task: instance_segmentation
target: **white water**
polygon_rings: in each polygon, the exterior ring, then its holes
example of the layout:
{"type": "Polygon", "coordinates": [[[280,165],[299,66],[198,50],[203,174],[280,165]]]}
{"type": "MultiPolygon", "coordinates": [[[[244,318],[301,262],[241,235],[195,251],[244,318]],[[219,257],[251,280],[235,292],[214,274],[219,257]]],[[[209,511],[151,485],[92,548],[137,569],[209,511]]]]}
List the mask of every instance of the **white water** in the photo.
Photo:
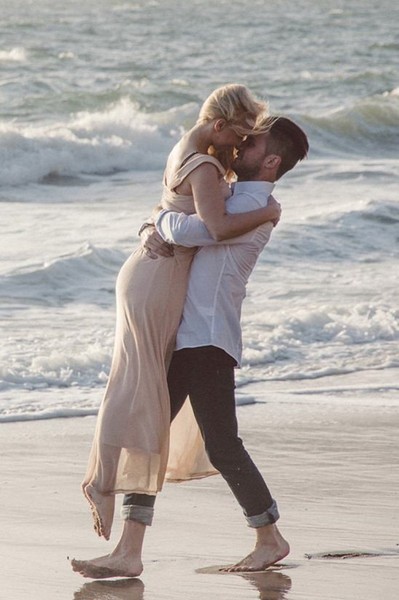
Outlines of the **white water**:
{"type": "Polygon", "coordinates": [[[399,335],[398,282],[398,165],[399,101],[397,72],[392,64],[398,48],[393,16],[398,6],[386,0],[381,3],[355,1],[338,4],[326,1],[317,6],[306,0],[294,6],[286,1],[274,2],[275,18],[267,18],[268,2],[256,1],[260,21],[252,24],[247,3],[205,3],[212,20],[203,23],[197,18],[205,2],[123,3],[40,2],[4,5],[0,58],[0,210],[1,214],[0,263],[0,421],[91,414],[98,408],[109,367],[113,344],[115,279],[119,268],[137,240],[136,231],[160,196],[162,167],[169,150],[184,129],[192,125],[202,100],[213,87],[236,78],[269,99],[273,112],[284,112],[298,121],[308,133],[311,146],[310,158],[280,182],[275,193],[283,205],[283,217],[250,282],[243,315],[244,367],[236,373],[241,398],[264,385],[281,400],[287,392],[300,399],[304,390],[317,390],[317,398],[350,394],[364,401],[398,400],[399,335]],[[197,20],[196,36],[172,31],[176,15],[188,23],[197,20]],[[212,44],[217,29],[219,45],[212,44]]]}

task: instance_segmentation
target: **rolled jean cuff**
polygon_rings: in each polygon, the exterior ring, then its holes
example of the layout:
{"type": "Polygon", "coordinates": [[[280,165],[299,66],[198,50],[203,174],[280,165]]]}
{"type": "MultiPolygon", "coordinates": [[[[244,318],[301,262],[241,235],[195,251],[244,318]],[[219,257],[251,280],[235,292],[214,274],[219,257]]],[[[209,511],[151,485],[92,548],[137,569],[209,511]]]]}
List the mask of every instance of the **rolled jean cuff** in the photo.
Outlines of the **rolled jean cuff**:
{"type": "Polygon", "coordinates": [[[249,527],[256,528],[262,527],[268,525],[275,523],[280,517],[276,503],[274,499],[272,505],[264,512],[260,514],[252,516],[246,516],[247,523],[249,527]]]}
{"type": "Polygon", "coordinates": [[[154,512],[154,508],[152,507],[136,505],[132,504],[133,505],[123,505],[121,508],[121,517],[125,520],[133,520],[141,523],[147,526],[151,526],[152,524],[154,512]]]}

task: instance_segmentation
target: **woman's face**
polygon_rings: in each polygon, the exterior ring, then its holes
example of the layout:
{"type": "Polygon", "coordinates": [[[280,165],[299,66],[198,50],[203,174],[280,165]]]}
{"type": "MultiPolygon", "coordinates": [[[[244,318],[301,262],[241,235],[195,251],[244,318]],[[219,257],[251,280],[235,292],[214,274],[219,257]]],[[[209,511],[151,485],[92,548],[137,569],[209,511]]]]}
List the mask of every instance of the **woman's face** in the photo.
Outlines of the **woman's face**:
{"type": "Polygon", "coordinates": [[[233,126],[230,125],[224,121],[220,120],[217,123],[216,128],[215,137],[213,145],[218,150],[223,150],[230,149],[235,147],[239,147],[240,145],[246,137],[245,135],[241,135],[236,132],[233,126]]]}

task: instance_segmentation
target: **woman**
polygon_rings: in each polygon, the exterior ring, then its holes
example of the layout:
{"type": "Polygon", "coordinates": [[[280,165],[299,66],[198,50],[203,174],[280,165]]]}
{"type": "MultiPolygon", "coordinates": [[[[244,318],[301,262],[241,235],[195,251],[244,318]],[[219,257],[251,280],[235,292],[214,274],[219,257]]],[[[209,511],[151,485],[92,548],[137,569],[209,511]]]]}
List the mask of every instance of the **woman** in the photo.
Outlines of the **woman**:
{"type": "MultiPolygon", "coordinates": [[[[88,468],[82,487],[92,509],[96,533],[109,540],[113,518],[115,493],[135,493],[155,496],[162,488],[167,465],[169,445],[170,411],[167,383],[167,371],[184,302],[188,275],[193,253],[192,249],[176,247],[173,257],[153,260],[139,247],[124,264],[119,274],[117,284],[117,318],[114,354],[106,393],[100,410],[88,468]]],[[[229,167],[235,148],[245,136],[256,131],[256,120],[266,114],[266,105],[256,100],[243,85],[231,84],[214,91],[202,106],[197,123],[178,143],[169,155],[164,176],[163,207],[188,213],[197,212],[214,238],[220,240],[243,234],[263,223],[279,218],[279,206],[276,202],[256,211],[232,215],[225,213],[223,178],[229,167]]]]}

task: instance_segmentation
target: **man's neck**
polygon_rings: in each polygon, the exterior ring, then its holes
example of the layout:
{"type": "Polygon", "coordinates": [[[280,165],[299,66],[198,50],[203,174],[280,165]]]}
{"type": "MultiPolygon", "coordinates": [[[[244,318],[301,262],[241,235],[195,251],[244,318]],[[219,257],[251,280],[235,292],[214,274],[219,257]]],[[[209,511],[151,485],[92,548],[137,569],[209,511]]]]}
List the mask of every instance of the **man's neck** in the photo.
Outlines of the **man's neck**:
{"type": "Polygon", "coordinates": [[[275,182],[271,179],[263,179],[251,178],[251,180],[248,179],[243,177],[242,178],[238,177],[237,180],[237,182],[241,182],[256,181],[272,183],[274,183],[275,182]]]}

